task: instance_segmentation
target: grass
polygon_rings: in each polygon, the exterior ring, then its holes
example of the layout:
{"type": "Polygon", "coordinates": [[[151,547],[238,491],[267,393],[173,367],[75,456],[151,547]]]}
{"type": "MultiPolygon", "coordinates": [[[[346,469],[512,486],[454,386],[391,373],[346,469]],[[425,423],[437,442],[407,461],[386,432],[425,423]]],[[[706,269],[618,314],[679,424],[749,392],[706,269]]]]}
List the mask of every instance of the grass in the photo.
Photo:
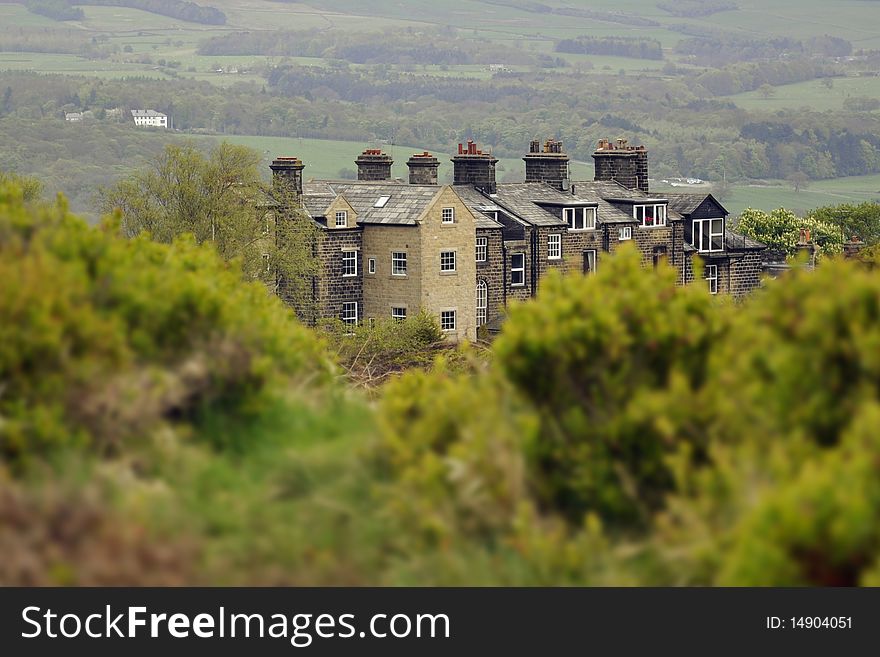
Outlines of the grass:
{"type": "Polygon", "coordinates": [[[765,98],[756,90],[727,97],[745,110],[763,110],[774,111],[782,109],[794,109],[807,108],[812,111],[839,110],[843,108],[845,100],[852,97],[866,97],[875,98],[880,97],[880,77],[849,77],[832,79],[833,86],[829,89],[819,80],[814,80],[775,87],[773,97],[765,98]]]}
{"type": "MultiPolygon", "coordinates": [[[[865,201],[880,201],[880,175],[870,175],[815,181],[811,182],[805,189],[795,192],[790,184],[779,181],[769,181],[763,184],[744,184],[734,185],[730,196],[721,202],[735,217],[749,207],[768,211],[782,207],[801,213],[817,207],[847,203],[859,203],[865,201]]],[[[711,185],[705,185],[686,188],[657,185],[652,188],[658,191],[694,192],[705,193],[711,192],[711,185]]]]}
{"type": "MultiPolygon", "coordinates": [[[[249,136],[226,135],[210,138],[247,146],[260,152],[263,157],[262,167],[267,171],[272,158],[280,155],[297,156],[306,163],[305,179],[328,179],[338,178],[341,169],[356,170],[354,160],[365,148],[378,146],[367,142],[249,136]]],[[[426,149],[418,146],[378,145],[394,158],[393,175],[406,179],[408,172],[405,164],[410,155],[426,149]]],[[[509,175],[520,181],[524,178],[524,164],[521,159],[501,157],[496,170],[499,181],[509,175]]],[[[440,161],[440,182],[451,182],[452,170],[451,153],[432,151],[440,161]]],[[[572,178],[592,179],[593,167],[584,163],[574,162],[571,167],[572,178]]]]}

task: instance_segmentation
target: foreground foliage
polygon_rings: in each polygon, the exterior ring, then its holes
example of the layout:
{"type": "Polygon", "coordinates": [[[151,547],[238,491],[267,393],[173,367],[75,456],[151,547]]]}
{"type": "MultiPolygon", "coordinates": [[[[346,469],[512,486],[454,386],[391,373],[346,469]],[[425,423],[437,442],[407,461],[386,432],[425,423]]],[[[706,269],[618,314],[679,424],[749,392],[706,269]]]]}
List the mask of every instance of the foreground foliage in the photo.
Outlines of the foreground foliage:
{"type": "Polygon", "coordinates": [[[795,270],[737,306],[710,297],[703,286],[677,287],[673,270],[643,270],[636,252],[623,247],[596,276],[548,277],[535,301],[513,307],[502,334],[488,352],[444,349],[431,365],[437,327],[426,318],[336,336],[334,357],[316,332],[305,329],[259,284],[244,284],[236,265],[184,236],[165,244],[121,236],[113,220],[91,229],[59,205],[26,201],[19,187],[0,187],[0,342],[0,542],[5,548],[0,580],[3,584],[504,584],[700,584],[811,585],[880,583],[880,358],[880,277],[876,268],[827,257],[814,272],[795,270]],[[376,402],[347,385],[335,357],[350,371],[363,358],[401,369],[375,390],[376,402]]]}

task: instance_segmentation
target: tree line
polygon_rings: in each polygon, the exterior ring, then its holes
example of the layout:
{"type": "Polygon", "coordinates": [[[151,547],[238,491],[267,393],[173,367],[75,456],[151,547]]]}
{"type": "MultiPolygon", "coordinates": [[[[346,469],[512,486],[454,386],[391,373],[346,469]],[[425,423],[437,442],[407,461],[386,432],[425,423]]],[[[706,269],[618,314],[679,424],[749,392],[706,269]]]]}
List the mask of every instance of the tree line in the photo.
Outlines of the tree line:
{"type": "Polygon", "coordinates": [[[570,39],[563,39],[557,42],[555,46],[556,52],[579,54],[607,55],[654,60],[659,60],[663,59],[662,45],[656,39],[617,37],[593,37],[584,35],[570,39]]]}
{"type": "Polygon", "coordinates": [[[539,56],[487,40],[465,39],[457,38],[455,29],[447,28],[417,30],[411,29],[367,33],[332,31],[323,32],[278,30],[239,32],[205,39],[200,45],[198,52],[202,55],[257,55],[311,57],[346,61],[359,64],[407,65],[454,65],[502,63],[512,65],[533,65],[539,56]]]}

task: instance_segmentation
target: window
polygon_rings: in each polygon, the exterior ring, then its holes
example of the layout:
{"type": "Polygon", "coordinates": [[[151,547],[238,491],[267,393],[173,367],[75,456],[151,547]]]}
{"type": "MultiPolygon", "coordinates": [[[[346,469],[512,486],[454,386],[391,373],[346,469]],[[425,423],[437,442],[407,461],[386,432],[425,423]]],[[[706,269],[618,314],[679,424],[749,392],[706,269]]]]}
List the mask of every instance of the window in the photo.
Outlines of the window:
{"type": "Polygon", "coordinates": [[[368,261],[368,273],[371,274],[375,274],[376,272],[376,259],[374,258],[369,258],[368,261]]]}
{"type": "Polygon", "coordinates": [[[724,219],[720,218],[710,218],[712,219],[695,220],[693,223],[693,230],[692,243],[700,252],[709,252],[722,251],[724,247],[724,219]]]}
{"type": "Polygon", "coordinates": [[[343,276],[346,277],[357,276],[357,251],[342,251],[343,267],[343,276]]]}
{"type": "Polygon", "coordinates": [[[442,224],[450,224],[454,223],[454,207],[443,207],[442,210],[442,224]]]}
{"type": "Polygon", "coordinates": [[[380,196],[374,204],[373,208],[384,208],[387,203],[391,197],[389,196],[380,196]]]}
{"type": "Polygon", "coordinates": [[[407,256],[406,252],[392,252],[392,276],[407,276],[407,256]]]}
{"type": "Polygon", "coordinates": [[[441,312],[441,329],[444,331],[456,331],[456,310],[445,310],[441,312]]]}
{"type": "Polygon", "coordinates": [[[595,229],[596,225],[596,208],[563,208],[563,217],[569,227],[569,230],[582,230],[595,229]]]}
{"type": "Polygon", "coordinates": [[[456,255],[455,251],[441,251],[440,256],[440,272],[454,272],[456,269],[456,255]]]}
{"type": "Polygon", "coordinates": [[[265,269],[268,273],[270,270],[270,254],[266,253],[262,254],[262,256],[265,265],[265,269]]]}
{"type": "Polygon", "coordinates": [[[405,307],[392,307],[391,312],[392,319],[401,321],[407,319],[407,311],[405,307]]]}
{"type": "Polygon", "coordinates": [[[561,234],[550,234],[548,237],[548,259],[553,260],[561,258],[561,234]]]}
{"type": "Polygon", "coordinates": [[[337,211],[335,214],[335,227],[347,227],[347,211],[337,211]]]}
{"type": "Polygon", "coordinates": [[[667,258],[667,248],[664,244],[660,246],[655,246],[653,250],[653,256],[652,260],[654,269],[658,268],[661,264],[665,262],[667,258]]]}
{"type": "Polygon", "coordinates": [[[633,213],[634,218],[644,227],[653,227],[666,226],[667,220],[666,209],[665,205],[658,204],[656,205],[638,205],[634,206],[633,213]]]}
{"type": "Polygon", "coordinates": [[[708,283],[709,293],[715,295],[718,291],[718,276],[717,265],[706,265],[705,270],[705,278],[708,283]]]}
{"type": "Polygon", "coordinates": [[[583,273],[589,275],[595,273],[597,268],[597,250],[585,250],[583,253],[583,273]]]}
{"type": "Polygon", "coordinates": [[[525,255],[522,253],[515,253],[511,255],[511,286],[521,286],[525,285],[525,255]]]}
{"type": "Polygon", "coordinates": [[[632,240],[632,226],[625,226],[620,228],[619,233],[619,241],[632,240]]]}
{"type": "Polygon", "coordinates": [[[477,282],[476,295],[477,327],[481,326],[487,323],[488,293],[488,287],[486,281],[482,280],[477,282]]]}
{"type": "Polygon", "coordinates": [[[356,325],[358,320],[358,302],[344,302],[343,304],[342,321],[347,324],[352,325],[356,325]]]}
{"type": "Polygon", "coordinates": [[[476,262],[487,262],[488,246],[488,237],[476,237],[476,262]]]}

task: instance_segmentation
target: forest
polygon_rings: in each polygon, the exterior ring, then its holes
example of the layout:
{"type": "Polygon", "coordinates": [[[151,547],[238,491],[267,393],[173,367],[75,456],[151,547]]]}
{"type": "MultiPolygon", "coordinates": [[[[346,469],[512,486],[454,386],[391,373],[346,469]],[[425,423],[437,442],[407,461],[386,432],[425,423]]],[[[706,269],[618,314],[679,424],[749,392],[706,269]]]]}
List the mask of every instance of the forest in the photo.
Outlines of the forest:
{"type": "MultiPolygon", "coordinates": [[[[857,261],[825,257],[814,271],[797,267],[738,304],[712,297],[703,284],[679,287],[672,267],[643,268],[636,250],[624,248],[594,275],[549,276],[534,300],[512,306],[499,337],[490,344],[444,345],[430,319],[419,317],[349,335],[307,328],[247,270],[239,251],[222,246],[185,212],[171,232],[141,233],[131,225],[135,206],[109,214],[95,227],[71,214],[64,199],[42,201],[39,180],[0,174],[0,279],[18,282],[0,288],[0,542],[5,546],[0,582],[5,585],[172,585],[176,584],[319,585],[880,585],[880,360],[880,253],[869,247],[857,261]],[[392,374],[366,386],[352,359],[365,350],[392,366],[392,374]]],[[[248,151],[222,146],[208,157],[169,149],[166,156],[207,176],[222,161],[257,183],[248,151]]],[[[255,210],[232,188],[194,195],[209,213],[225,197],[233,202],[218,227],[250,231],[236,216],[255,210]]],[[[117,189],[132,201],[149,192],[148,178],[133,178],[117,189]]],[[[827,208],[822,216],[858,221],[862,210],[827,208]]]]}

